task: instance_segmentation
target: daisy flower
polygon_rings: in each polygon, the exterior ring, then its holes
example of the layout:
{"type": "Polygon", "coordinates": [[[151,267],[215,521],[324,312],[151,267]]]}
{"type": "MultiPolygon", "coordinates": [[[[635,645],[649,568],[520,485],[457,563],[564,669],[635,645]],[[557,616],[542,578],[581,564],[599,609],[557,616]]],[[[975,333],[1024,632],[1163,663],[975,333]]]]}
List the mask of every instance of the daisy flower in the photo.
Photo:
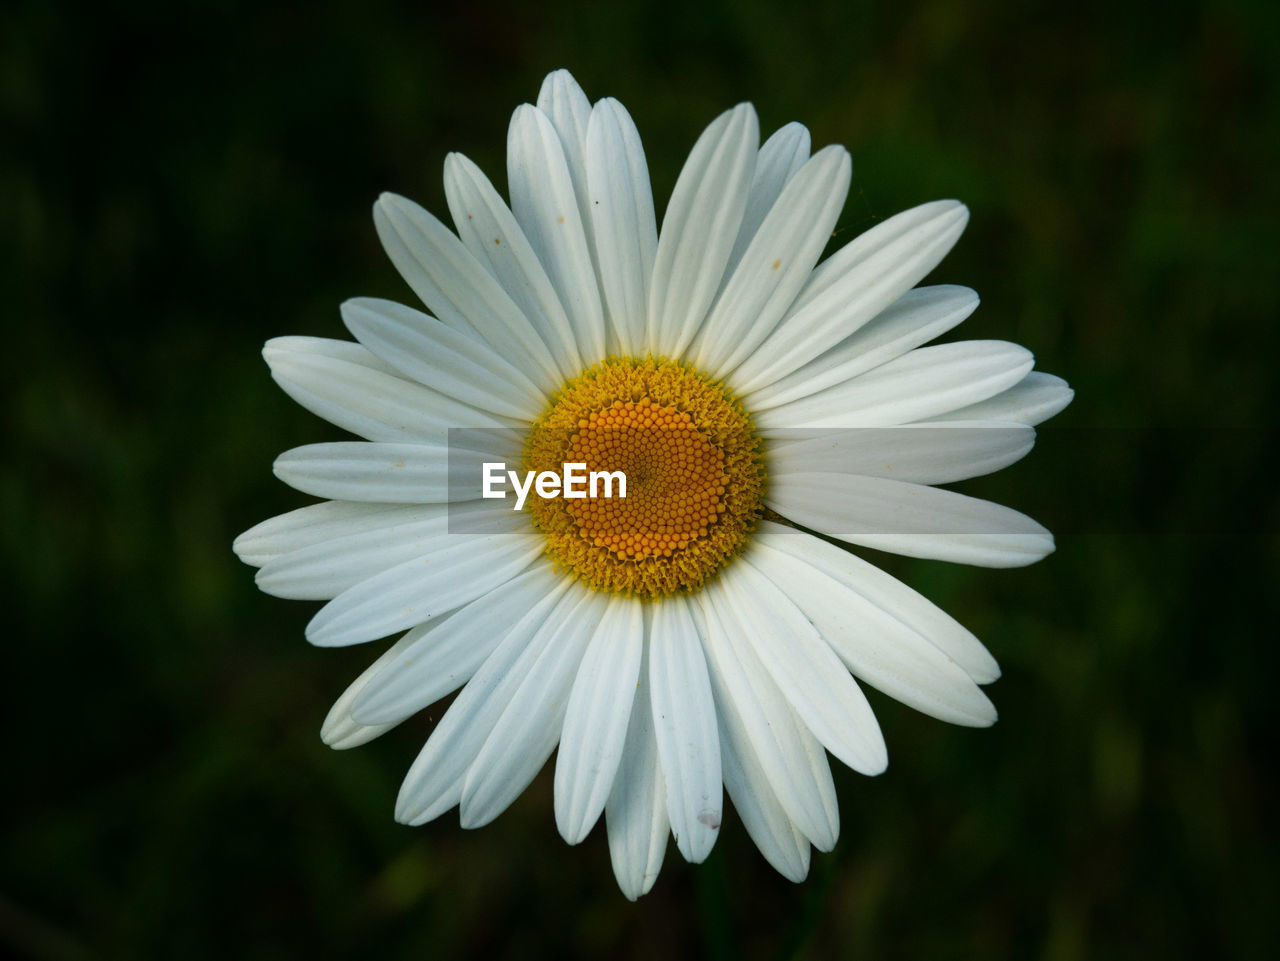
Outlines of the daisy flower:
{"type": "Polygon", "coordinates": [[[393,264],[429,312],[379,299],[351,299],[341,313],[357,343],[304,337],[271,339],[263,351],[275,380],[297,403],[364,440],[307,445],[282,454],[274,470],[288,485],[325,500],[258,524],[234,543],[268,594],[326,602],[306,629],[313,645],[353,645],[404,632],[339,698],[321,728],[324,741],[339,750],[365,743],[461,687],[402,782],[395,817],[416,826],[458,806],[463,827],[478,828],[503,813],[555,752],[554,818],[566,842],[578,844],[604,814],[615,877],[629,899],[650,890],[671,836],[687,861],[703,861],[718,837],[726,792],[762,855],[789,880],[805,877],[812,849],[831,850],[840,826],[828,755],[868,776],[886,769],[886,744],[858,681],[956,725],[990,726],[997,713],[980,687],[999,676],[995,660],[972,634],[915,591],[823,537],[906,555],[994,567],[1029,565],[1054,550],[1051,534],[1024,514],[934,486],[994,471],[1029,452],[1036,424],[1064,408],[1073,394],[1061,379],[1034,371],[1027,349],[995,340],[922,346],[962,322],[978,305],[975,292],[958,286],[916,287],[958,240],[969,214],[958,201],[930,202],[885,220],[818,264],[850,187],[850,155],[837,145],[811,153],[808,130],[791,122],[760,144],[755,110],[744,103],[717,117],[693,145],[658,229],[642,142],[626,109],[608,97],[593,105],[565,70],[547,76],[536,104],[517,107],[508,134],[509,205],[475,164],[457,153],[445,158],[444,180],[453,229],[406,198],[385,193],[373,207],[376,230],[393,264]],[[492,460],[553,472],[570,461],[625,474],[631,486],[622,499],[530,496],[524,507],[455,495],[492,460]]]}

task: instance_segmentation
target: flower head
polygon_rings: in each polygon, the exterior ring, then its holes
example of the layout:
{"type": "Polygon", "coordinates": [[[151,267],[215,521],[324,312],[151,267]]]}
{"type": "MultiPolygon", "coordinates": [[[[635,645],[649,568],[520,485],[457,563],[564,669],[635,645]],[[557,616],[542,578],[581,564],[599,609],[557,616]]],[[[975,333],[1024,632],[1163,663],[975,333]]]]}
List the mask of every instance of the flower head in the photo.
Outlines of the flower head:
{"type": "Polygon", "coordinates": [[[886,220],[818,264],[850,187],[850,156],[836,145],[810,155],[808,131],[793,122],[760,144],[755,111],[746,103],[719,116],[695,143],[658,229],[641,140],[625,108],[609,98],[592,105],[565,70],[547,77],[536,105],[516,109],[508,136],[509,207],[475,164],[455,153],[445,160],[445,189],[455,230],[404,198],[384,194],[374,207],[375,226],[391,260],[430,313],[383,300],[352,299],[341,310],[358,343],[291,336],[270,341],[263,352],[279,385],[309,410],[364,439],[299,447],[276,460],[278,476],[324,501],[260,523],[235,542],[266,592],[327,602],[306,630],[314,645],[350,645],[405,632],[338,698],[321,731],[335,749],[361,745],[461,687],[405,779],[395,808],[398,820],[419,825],[457,806],[466,828],[492,821],[522,792],[555,750],[555,820],[566,841],[578,843],[604,813],[616,878],[628,898],[646,893],[659,873],[670,833],[688,861],[705,859],[718,835],[726,790],[761,853],[788,879],[806,876],[811,848],[832,848],[839,818],[827,753],[868,776],[885,770],[887,749],[858,679],[941,720],[981,727],[996,713],[980,686],[999,676],[994,659],[969,632],[912,589],[803,527],[846,542],[915,556],[997,567],[1031,564],[1054,549],[1050,533],[1021,513],[935,487],[999,469],[1031,449],[1035,424],[1061,410],[1073,396],[1062,380],[1032,371],[1032,355],[1017,345],[982,340],[922,347],[969,316],[979,301],[966,287],[916,287],[960,237],[969,213],[955,200],[925,204],[886,220]],[[542,473],[572,463],[627,478],[626,498],[532,496],[519,513],[456,486],[494,460],[542,473]]]}

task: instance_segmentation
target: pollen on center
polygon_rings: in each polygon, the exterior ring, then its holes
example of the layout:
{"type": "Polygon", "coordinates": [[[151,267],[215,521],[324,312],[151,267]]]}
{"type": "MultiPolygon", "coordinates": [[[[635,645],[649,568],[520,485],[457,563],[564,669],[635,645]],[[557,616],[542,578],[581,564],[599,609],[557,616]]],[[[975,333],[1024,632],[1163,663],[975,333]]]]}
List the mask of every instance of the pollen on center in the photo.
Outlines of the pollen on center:
{"type": "Polygon", "coordinates": [[[546,535],[548,554],[594,588],[650,598],[698,588],[741,548],[760,515],[763,478],[761,455],[747,415],[725,387],[688,366],[667,360],[621,358],[601,362],[564,384],[530,432],[524,457],[526,469],[558,471],[564,463],[584,463],[588,471],[622,471],[626,477],[626,497],[569,499],[530,497],[534,524],[546,535]]]}

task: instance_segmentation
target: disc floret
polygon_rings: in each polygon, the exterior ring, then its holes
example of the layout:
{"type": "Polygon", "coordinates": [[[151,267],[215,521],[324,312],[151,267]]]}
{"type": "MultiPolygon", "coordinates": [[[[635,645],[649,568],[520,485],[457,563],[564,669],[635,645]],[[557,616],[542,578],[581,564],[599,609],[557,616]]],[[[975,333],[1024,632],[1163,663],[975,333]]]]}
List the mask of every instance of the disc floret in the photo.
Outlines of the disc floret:
{"type": "Polygon", "coordinates": [[[588,471],[622,471],[626,478],[626,497],[529,498],[534,522],[547,538],[547,552],[572,574],[597,589],[652,598],[696,590],[742,548],[760,516],[763,475],[761,452],[748,416],[729,389],[689,365],[662,357],[605,359],[562,385],[531,429],[523,455],[526,470],[559,472],[565,463],[584,463],[588,471]]]}

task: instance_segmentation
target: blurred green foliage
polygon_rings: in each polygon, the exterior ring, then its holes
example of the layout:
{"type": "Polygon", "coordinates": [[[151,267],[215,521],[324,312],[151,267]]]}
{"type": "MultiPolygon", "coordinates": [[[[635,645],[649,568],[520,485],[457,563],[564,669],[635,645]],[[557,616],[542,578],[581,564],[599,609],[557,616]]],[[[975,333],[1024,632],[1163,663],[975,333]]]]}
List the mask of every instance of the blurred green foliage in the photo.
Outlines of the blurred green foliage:
{"type": "Polygon", "coordinates": [[[789,10],[765,0],[677,4],[257,4],[236,2],[81,4],[11,0],[0,12],[0,262],[5,294],[0,531],[8,622],[0,876],[0,952],[40,958],[859,957],[1074,959],[1264,956],[1276,938],[1275,746],[1277,506],[1271,450],[1277,437],[1277,7],[1265,2],[1131,4],[814,4],[789,10]],[[992,692],[1003,719],[988,732],[946,727],[873,693],[893,762],[878,780],[837,771],[844,823],[840,844],[796,887],[772,874],[732,815],[708,864],[690,869],[672,848],[654,893],[632,906],[616,892],[601,831],[574,850],[555,834],[547,772],[495,825],[469,834],[448,817],[416,831],[392,822],[395,788],[432,722],[416,720],[357,752],[330,753],[316,736],[327,706],[373,654],[309,649],[301,631],[314,606],[265,598],[229,550],[236,532],[304,500],[273,480],[269,464],[281,449],[338,435],[275,389],[257,353],[263,339],[288,332],[343,337],[336,306],[349,295],[409,296],[377,245],[368,205],[385,188],[444,212],[439,166],[448,150],[466,151],[502,185],[506,118],[559,65],[572,68],[591,96],[617,95],[640,124],[661,205],[695,136],[716,113],[743,98],[756,102],[766,132],[793,118],[854,153],[854,184],[836,243],[908,205],[951,195],[973,208],[968,233],[934,278],[977,288],[985,302],[960,335],[1018,340],[1077,388],[1078,399],[1022,465],[964,488],[1032,512],[1059,532],[1059,553],[1032,569],[1000,572],[875,556],[979,633],[1006,670],[992,692]]]}

